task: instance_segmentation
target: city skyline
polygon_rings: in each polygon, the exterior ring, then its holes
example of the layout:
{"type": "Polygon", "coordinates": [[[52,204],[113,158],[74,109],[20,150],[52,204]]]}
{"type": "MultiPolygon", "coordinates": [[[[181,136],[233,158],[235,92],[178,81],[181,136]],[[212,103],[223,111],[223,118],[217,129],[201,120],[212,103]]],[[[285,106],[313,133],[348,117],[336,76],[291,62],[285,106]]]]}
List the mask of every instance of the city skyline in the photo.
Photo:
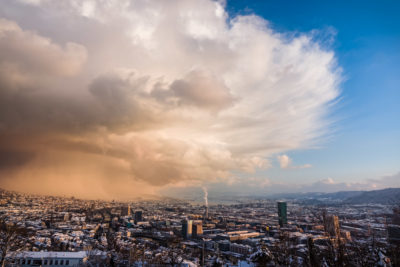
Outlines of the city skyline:
{"type": "Polygon", "coordinates": [[[397,18],[400,5],[394,1],[351,3],[340,1],[324,5],[316,1],[300,3],[282,2],[189,0],[185,1],[102,1],[0,0],[0,188],[49,195],[71,195],[83,198],[123,199],[151,195],[174,196],[209,193],[211,197],[222,195],[254,195],[301,192],[333,192],[347,190],[369,190],[400,186],[400,105],[399,79],[397,73],[400,66],[400,22],[397,18]]]}

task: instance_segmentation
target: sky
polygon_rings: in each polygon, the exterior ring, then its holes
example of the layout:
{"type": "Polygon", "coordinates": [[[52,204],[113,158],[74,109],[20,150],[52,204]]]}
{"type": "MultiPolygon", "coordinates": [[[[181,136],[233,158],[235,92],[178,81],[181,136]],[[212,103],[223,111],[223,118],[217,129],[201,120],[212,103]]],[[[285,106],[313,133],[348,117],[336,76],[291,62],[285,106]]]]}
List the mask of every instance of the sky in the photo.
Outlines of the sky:
{"type": "Polygon", "coordinates": [[[400,79],[398,73],[400,62],[400,4],[395,1],[336,1],[328,4],[317,1],[247,1],[173,0],[169,1],[121,0],[0,0],[0,188],[43,194],[70,195],[87,198],[123,199],[160,194],[172,196],[200,194],[206,189],[211,197],[221,195],[265,195],[282,192],[330,192],[342,190],[367,190],[400,186],[400,79]]]}

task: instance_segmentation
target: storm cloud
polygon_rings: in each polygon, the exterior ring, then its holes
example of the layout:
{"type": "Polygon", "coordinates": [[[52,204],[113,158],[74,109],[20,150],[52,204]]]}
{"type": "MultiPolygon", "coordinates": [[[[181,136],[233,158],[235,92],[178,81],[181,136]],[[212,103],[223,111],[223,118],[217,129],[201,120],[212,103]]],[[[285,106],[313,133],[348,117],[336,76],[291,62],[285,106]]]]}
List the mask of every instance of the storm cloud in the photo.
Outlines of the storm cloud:
{"type": "Polygon", "coordinates": [[[331,122],[328,117],[331,108],[339,94],[340,72],[333,52],[321,47],[311,33],[295,34],[274,31],[264,19],[254,15],[229,17],[223,2],[203,0],[144,1],[58,0],[16,1],[0,0],[0,187],[41,193],[74,194],[85,197],[124,197],[155,192],[161,187],[176,184],[190,184],[214,181],[223,182],[234,173],[253,172],[270,166],[269,158],[279,153],[313,146],[318,139],[328,133],[331,122]]]}

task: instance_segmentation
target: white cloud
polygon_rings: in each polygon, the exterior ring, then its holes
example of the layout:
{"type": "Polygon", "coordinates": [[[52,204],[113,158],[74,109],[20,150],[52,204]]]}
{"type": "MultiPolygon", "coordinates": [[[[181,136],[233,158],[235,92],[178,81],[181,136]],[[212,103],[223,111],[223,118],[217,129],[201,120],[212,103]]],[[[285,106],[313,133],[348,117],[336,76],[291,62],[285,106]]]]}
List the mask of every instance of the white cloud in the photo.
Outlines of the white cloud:
{"type": "Polygon", "coordinates": [[[278,155],[279,164],[280,162],[280,167],[283,169],[288,168],[291,163],[291,159],[286,155],[280,155],[279,157],[278,155]]]}
{"type": "Polygon", "coordinates": [[[60,78],[73,76],[80,72],[87,58],[87,52],[84,46],[73,42],[67,42],[63,47],[55,43],[50,39],[42,36],[32,31],[23,30],[18,24],[13,21],[0,18],[0,75],[2,77],[0,82],[7,83],[5,90],[12,88],[17,89],[23,87],[35,87],[39,84],[43,85],[43,80],[53,79],[53,77],[60,78]]]}
{"type": "Polygon", "coordinates": [[[313,166],[310,164],[299,165],[297,166],[292,165],[292,160],[290,157],[285,154],[277,156],[277,158],[279,162],[281,168],[284,169],[300,169],[309,168],[313,166]]]}

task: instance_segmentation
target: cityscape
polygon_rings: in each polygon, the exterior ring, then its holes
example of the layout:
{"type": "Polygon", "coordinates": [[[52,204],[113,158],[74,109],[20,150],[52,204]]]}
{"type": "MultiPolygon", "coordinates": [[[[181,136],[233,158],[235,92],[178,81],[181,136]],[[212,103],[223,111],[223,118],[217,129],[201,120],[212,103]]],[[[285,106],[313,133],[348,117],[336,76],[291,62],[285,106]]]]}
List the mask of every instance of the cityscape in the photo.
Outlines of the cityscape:
{"type": "MultiPolygon", "coordinates": [[[[398,266],[400,246],[400,206],[392,203],[383,204],[374,202],[362,204],[341,201],[313,203],[302,200],[277,201],[272,199],[258,199],[239,201],[235,204],[219,204],[195,203],[170,198],[125,203],[116,201],[84,200],[71,197],[36,196],[2,190],[0,208],[1,232],[1,252],[6,254],[4,266],[398,266]]],[[[394,193],[399,195],[400,188],[394,193]]]]}
{"type": "Polygon", "coordinates": [[[0,267],[374,267],[400,267],[400,1],[391,0],[92,0],[0,0],[0,267]]]}

